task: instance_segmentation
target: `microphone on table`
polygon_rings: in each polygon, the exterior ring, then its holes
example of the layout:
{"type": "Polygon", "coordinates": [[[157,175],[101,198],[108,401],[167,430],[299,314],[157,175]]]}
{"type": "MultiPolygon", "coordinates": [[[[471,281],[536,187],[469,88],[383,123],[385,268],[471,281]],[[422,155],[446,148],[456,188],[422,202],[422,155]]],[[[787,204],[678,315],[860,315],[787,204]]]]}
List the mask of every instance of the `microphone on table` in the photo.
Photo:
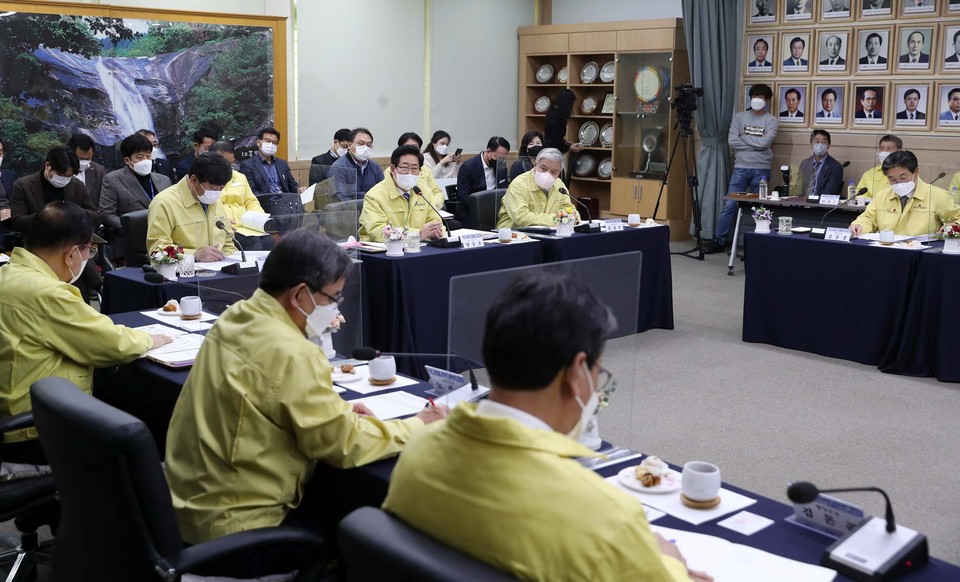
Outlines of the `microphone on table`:
{"type": "Polygon", "coordinates": [[[906,573],[926,564],[929,559],[927,538],[922,534],[903,526],[897,527],[889,497],[883,490],[877,487],[819,489],[813,484],[805,481],[789,484],[786,496],[796,504],[809,504],[821,493],[873,491],[880,493],[886,499],[885,518],[870,517],[826,549],[819,563],[858,580],[887,580],[906,573]]]}
{"type": "Polygon", "coordinates": [[[241,262],[247,262],[245,252],[241,245],[234,235],[232,231],[226,229],[225,224],[220,220],[216,220],[215,226],[219,229],[225,232],[227,236],[228,236],[241,252],[241,262]]]}
{"type": "Polygon", "coordinates": [[[931,185],[935,183],[939,180],[945,177],[946,173],[944,172],[940,172],[933,180],[928,183],[931,185]]]}
{"type": "MultiPolygon", "coordinates": [[[[437,215],[446,229],[448,234],[454,230],[448,220],[442,216],[438,209],[431,203],[427,197],[423,195],[422,191],[418,186],[414,186],[411,191],[422,199],[437,215]]],[[[427,241],[427,245],[443,248],[451,248],[461,246],[459,239],[451,240],[447,235],[438,239],[427,241]]]]}
{"type": "Polygon", "coordinates": [[[358,347],[353,350],[351,355],[354,359],[367,361],[375,359],[380,356],[411,357],[452,357],[460,360],[467,364],[470,386],[473,391],[479,390],[479,385],[474,372],[471,366],[472,362],[468,359],[460,355],[453,353],[437,354],[439,353],[410,353],[388,352],[382,352],[371,347],[358,347]]]}
{"type": "MultiPolygon", "coordinates": [[[[825,213],[820,222],[819,226],[823,226],[826,217],[833,212],[840,208],[849,204],[855,200],[855,196],[854,198],[850,198],[844,201],[836,206],[825,213]]],[[[866,188],[862,188],[860,192],[856,195],[860,195],[862,192],[867,190],[866,188]]]]}
{"type": "Polygon", "coordinates": [[[559,188],[560,194],[566,195],[573,201],[585,209],[587,214],[588,219],[586,223],[574,226],[575,232],[588,233],[593,233],[600,232],[601,230],[599,225],[594,225],[592,221],[592,217],[588,206],[577,198],[570,195],[566,188],[559,188]]]}
{"type": "Polygon", "coordinates": [[[232,275],[246,274],[253,274],[258,272],[259,270],[256,264],[249,264],[246,257],[244,249],[237,239],[232,231],[227,229],[221,220],[217,220],[215,226],[219,229],[225,232],[240,251],[241,255],[241,262],[238,264],[232,264],[224,266],[220,271],[232,275]]]}

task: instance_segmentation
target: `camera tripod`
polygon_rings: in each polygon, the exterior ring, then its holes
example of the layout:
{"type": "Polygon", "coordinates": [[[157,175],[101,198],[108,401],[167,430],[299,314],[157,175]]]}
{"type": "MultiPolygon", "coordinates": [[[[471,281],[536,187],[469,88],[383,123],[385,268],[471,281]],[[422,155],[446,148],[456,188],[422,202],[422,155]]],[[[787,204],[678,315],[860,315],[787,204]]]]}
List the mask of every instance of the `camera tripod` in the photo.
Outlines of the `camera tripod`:
{"type": "Polygon", "coordinates": [[[696,164],[693,165],[693,174],[690,173],[690,155],[692,151],[692,144],[690,140],[692,133],[692,111],[678,110],[679,117],[674,128],[677,134],[668,162],[666,169],[661,179],[660,188],[653,216],[657,216],[664,188],[674,164],[678,146],[683,143],[684,170],[687,175],[687,186],[691,195],[695,239],[696,243],[694,248],[686,251],[672,253],[703,261],[705,256],[703,245],[701,211],[698,190],[699,182],[696,170],[696,164]]]}

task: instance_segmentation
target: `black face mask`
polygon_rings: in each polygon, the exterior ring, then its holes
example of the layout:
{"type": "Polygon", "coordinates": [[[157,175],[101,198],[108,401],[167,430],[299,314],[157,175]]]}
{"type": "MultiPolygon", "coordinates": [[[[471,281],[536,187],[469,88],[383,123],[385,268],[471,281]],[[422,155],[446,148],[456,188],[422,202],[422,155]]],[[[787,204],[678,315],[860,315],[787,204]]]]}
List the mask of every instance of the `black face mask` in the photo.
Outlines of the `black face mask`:
{"type": "Polygon", "coordinates": [[[538,145],[528,147],[526,151],[528,156],[534,158],[538,155],[544,146],[538,145]]]}

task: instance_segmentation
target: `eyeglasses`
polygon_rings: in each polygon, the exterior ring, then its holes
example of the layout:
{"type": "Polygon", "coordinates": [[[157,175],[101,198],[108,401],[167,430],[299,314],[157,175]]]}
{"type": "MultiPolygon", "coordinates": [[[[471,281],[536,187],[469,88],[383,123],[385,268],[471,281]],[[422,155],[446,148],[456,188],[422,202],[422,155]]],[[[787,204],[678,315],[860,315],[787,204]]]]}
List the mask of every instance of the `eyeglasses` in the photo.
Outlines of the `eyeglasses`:
{"type": "Polygon", "coordinates": [[[599,389],[600,394],[605,397],[616,390],[616,381],[612,373],[601,365],[599,369],[598,377],[599,389]]]}
{"type": "Polygon", "coordinates": [[[339,294],[335,297],[328,294],[321,290],[318,290],[319,293],[338,305],[338,306],[342,304],[345,299],[342,294],[339,294]]]}
{"type": "MultiPolygon", "coordinates": [[[[98,252],[98,247],[92,243],[87,244],[89,245],[85,245],[88,258],[92,259],[97,256],[98,252]]],[[[78,249],[82,257],[84,252],[78,244],[78,249]]]]}
{"type": "Polygon", "coordinates": [[[279,145],[279,140],[275,140],[271,138],[263,137],[265,138],[261,138],[261,141],[275,145],[279,145]]]}
{"type": "Polygon", "coordinates": [[[413,166],[404,165],[400,166],[396,166],[398,173],[403,174],[413,174],[417,173],[421,172],[419,166],[413,166]]]}

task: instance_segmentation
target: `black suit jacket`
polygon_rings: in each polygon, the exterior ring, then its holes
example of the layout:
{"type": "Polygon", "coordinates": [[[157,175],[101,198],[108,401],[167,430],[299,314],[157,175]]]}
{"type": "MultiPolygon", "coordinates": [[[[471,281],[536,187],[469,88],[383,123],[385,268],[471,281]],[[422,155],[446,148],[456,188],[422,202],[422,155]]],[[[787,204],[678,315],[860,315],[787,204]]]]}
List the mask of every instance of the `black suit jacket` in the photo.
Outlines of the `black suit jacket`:
{"type": "Polygon", "coordinates": [[[12,169],[0,169],[0,181],[6,193],[8,200],[13,191],[13,184],[18,178],[16,171],[12,169]]]}
{"type": "Polygon", "coordinates": [[[175,182],[177,182],[188,175],[189,170],[196,158],[195,154],[191,152],[179,160],[175,165],[173,171],[174,175],[171,179],[175,182]]]}
{"type": "MultiPolygon", "coordinates": [[[[783,61],[783,66],[796,66],[793,58],[789,58],[783,61]]],[[[800,66],[808,66],[808,60],[800,58],[800,66]]]]}
{"type": "MultiPolygon", "coordinates": [[[[476,192],[488,190],[485,176],[484,167],[481,155],[476,155],[462,164],[458,172],[457,181],[457,194],[458,198],[462,199],[476,192]]],[[[505,164],[498,164],[496,171],[496,183],[495,188],[507,188],[509,175],[505,164]]]]}
{"type": "MultiPolygon", "coordinates": [[[[239,170],[247,179],[254,193],[259,194],[272,193],[270,188],[269,179],[261,161],[261,156],[257,154],[241,162],[239,170]]],[[[277,172],[279,184],[282,192],[289,193],[298,193],[299,187],[286,161],[278,158],[274,157],[273,162],[277,172]]]]}
{"type": "Polygon", "coordinates": [[[87,193],[94,206],[98,206],[101,192],[103,179],[107,172],[105,167],[96,162],[92,162],[88,168],[84,173],[84,181],[87,193]]]}
{"type": "MultiPolygon", "coordinates": [[[[918,63],[929,63],[929,55],[921,52],[918,59],[918,63]]],[[[910,63],[910,58],[908,54],[904,54],[906,55],[901,55],[899,59],[899,63],[910,63]]]]}
{"type": "MultiPolygon", "coordinates": [[[[789,111],[784,110],[780,112],[780,117],[789,117],[789,111]]],[[[803,118],[804,116],[803,112],[798,110],[795,115],[795,118],[803,118]]]]}
{"type": "MultiPolygon", "coordinates": [[[[841,57],[837,57],[835,65],[845,65],[845,61],[846,60],[841,57]]],[[[823,60],[818,64],[823,65],[829,65],[829,63],[830,59],[828,58],[823,60]]]]}
{"type": "MultiPolygon", "coordinates": [[[[13,184],[13,192],[10,198],[12,216],[10,220],[13,228],[18,231],[24,232],[34,214],[46,205],[43,189],[42,171],[22,177],[13,184]]],[[[87,194],[84,184],[76,179],[72,179],[63,189],[65,201],[73,202],[88,212],[95,226],[99,226],[100,222],[99,213],[87,194]]]]}
{"type": "MultiPolygon", "coordinates": [[[[873,118],[878,119],[882,119],[883,117],[882,111],[874,109],[873,112],[873,118]]],[[[866,119],[865,113],[861,110],[855,112],[855,119],[866,119]]]]}
{"type": "MultiPolygon", "coordinates": [[[[896,113],[896,119],[901,119],[905,120],[908,119],[906,110],[896,113]]],[[[925,113],[916,110],[916,120],[925,120],[925,113]]]]}
{"type": "Polygon", "coordinates": [[[311,165],[309,175],[309,184],[311,185],[325,180],[329,175],[329,169],[338,158],[336,157],[329,150],[317,156],[311,158],[311,165]]]}
{"type": "MultiPolygon", "coordinates": [[[[109,173],[105,176],[99,206],[100,215],[103,223],[108,229],[121,229],[120,215],[139,210],[147,210],[152,199],[144,190],[137,177],[129,168],[125,167],[109,173]]],[[[154,187],[153,197],[172,185],[170,179],[160,173],[153,173],[149,176],[154,187]]]]}
{"type": "MultiPolygon", "coordinates": [[[[818,195],[825,194],[837,194],[844,195],[841,191],[843,187],[843,166],[828,154],[824,158],[822,167],[819,172],[819,176],[814,194],[818,195]]],[[[803,187],[803,195],[806,196],[808,187],[812,182],[814,178],[813,169],[814,158],[812,156],[801,161],[800,168],[803,187]]]]}
{"type": "MultiPolygon", "coordinates": [[[[882,56],[878,56],[877,59],[877,64],[884,64],[888,63],[886,58],[882,56]]],[[[869,63],[869,57],[866,57],[866,56],[859,59],[859,64],[863,64],[864,65],[869,63]]]]}
{"type": "Polygon", "coordinates": [[[164,158],[160,158],[153,160],[152,173],[156,173],[161,174],[173,182],[173,169],[170,163],[170,161],[164,158]]]}

